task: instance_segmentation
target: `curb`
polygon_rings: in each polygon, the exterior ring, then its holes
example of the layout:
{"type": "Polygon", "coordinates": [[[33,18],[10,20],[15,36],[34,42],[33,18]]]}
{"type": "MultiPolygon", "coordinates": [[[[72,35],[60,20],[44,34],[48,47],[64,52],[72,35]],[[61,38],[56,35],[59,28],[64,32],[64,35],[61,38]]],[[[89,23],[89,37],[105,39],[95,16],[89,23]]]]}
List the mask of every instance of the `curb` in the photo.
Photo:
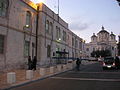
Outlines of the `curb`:
{"type": "Polygon", "coordinates": [[[51,78],[50,77],[58,75],[72,70],[73,69],[69,69],[69,70],[64,71],[52,74],[43,76],[43,77],[36,79],[28,81],[27,81],[17,84],[14,85],[6,88],[0,89],[3,90],[8,90],[19,87],[32,83],[38,81],[43,80],[47,78],[51,78]]]}

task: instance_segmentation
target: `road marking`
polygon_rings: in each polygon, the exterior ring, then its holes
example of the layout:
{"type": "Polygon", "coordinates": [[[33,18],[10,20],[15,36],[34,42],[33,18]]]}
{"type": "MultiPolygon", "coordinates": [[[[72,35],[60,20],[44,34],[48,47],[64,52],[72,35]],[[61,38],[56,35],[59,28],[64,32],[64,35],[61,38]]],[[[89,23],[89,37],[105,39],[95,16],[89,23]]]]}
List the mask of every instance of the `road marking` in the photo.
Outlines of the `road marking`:
{"type": "Polygon", "coordinates": [[[56,79],[69,80],[76,80],[89,81],[101,81],[114,82],[120,82],[120,79],[101,79],[89,78],[70,78],[58,77],[51,77],[52,79],[56,79]]]}
{"type": "MultiPolygon", "coordinates": [[[[96,73],[101,74],[120,74],[120,72],[85,72],[81,71],[81,72],[76,72],[78,73],[80,73],[85,74],[83,73],[87,74],[91,74],[89,73],[94,74],[98,74],[96,73]]],[[[70,72],[74,72],[77,73],[74,71],[68,71],[70,72]]]]}

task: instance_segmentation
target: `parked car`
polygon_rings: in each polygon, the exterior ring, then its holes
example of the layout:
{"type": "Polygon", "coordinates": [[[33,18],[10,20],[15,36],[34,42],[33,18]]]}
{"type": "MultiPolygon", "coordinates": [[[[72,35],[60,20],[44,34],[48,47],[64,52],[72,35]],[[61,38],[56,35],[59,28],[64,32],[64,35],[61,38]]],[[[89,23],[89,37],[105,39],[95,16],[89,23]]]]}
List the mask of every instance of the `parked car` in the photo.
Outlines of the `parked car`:
{"type": "Polygon", "coordinates": [[[103,70],[108,68],[108,69],[112,68],[116,68],[115,61],[116,60],[112,57],[106,57],[103,59],[102,68],[103,66],[103,70]]]}

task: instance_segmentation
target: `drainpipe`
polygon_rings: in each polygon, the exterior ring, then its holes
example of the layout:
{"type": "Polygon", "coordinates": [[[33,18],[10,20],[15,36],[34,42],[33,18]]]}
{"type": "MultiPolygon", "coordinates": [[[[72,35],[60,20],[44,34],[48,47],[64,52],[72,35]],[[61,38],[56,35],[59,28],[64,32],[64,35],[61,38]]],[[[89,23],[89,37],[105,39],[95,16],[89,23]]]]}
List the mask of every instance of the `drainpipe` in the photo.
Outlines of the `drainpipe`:
{"type": "Polygon", "coordinates": [[[37,59],[38,59],[37,55],[38,56],[37,54],[38,44],[38,28],[39,16],[39,5],[37,6],[37,10],[36,23],[36,53],[35,54],[37,59]]]}

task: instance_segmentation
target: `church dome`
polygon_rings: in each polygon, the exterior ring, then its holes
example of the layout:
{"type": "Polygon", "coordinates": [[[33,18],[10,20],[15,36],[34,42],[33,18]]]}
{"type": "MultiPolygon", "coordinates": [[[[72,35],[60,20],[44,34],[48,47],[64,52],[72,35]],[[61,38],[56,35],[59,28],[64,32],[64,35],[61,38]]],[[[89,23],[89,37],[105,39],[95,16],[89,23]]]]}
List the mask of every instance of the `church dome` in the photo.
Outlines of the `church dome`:
{"type": "Polygon", "coordinates": [[[93,35],[90,37],[97,37],[94,32],[93,35]]]}
{"type": "Polygon", "coordinates": [[[102,30],[98,33],[110,33],[106,31],[102,25],[102,30]]]}
{"type": "Polygon", "coordinates": [[[112,31],[110,35],[111,36],[115,36],[115,33],[114,35],[112,31]]]}

